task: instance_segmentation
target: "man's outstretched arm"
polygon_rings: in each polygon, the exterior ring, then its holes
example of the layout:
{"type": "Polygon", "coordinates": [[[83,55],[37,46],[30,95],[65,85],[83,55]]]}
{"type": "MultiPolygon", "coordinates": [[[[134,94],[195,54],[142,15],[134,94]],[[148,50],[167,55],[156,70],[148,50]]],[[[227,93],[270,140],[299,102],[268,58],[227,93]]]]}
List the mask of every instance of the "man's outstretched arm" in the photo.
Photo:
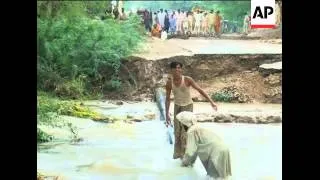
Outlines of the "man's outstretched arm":
{"type": "Polygon", "coordinates": [[[217,106],[215,102],[210,98],[208,94],[203,91],[203,89],[201,89],[199,85],[196,83],[195,82],[191,77],[188,77],[188,81],[189,81],[191,86],[195,89],[210,102],[211,106],[217,111],[217,106]]]}

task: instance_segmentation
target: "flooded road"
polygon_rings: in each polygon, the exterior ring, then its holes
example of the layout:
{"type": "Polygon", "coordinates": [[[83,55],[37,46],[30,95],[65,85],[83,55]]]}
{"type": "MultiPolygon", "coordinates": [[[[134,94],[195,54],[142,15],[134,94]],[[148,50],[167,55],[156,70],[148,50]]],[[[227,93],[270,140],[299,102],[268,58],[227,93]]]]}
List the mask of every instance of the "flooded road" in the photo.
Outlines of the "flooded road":
{"type": "MultiPolygon", "coordinates": [[[[78,144],[74,145],[67,143],[55,144],[54,142],[45,144],[39,146],[37,156],[38,170],[52,174],[61,175],[63,179],[82,180],[93,179],[97,180],[108,179],[126,179],[139,180],[146,179],[198,180],[205,179],[206,173],[198,158],[195,167],[191,168],[180,167],[180,160],[172,160],[173,146],[168,143],[166,133],[166,129],[162,121],[158,120],[159,114],[157,114],[157,120],[140,122],[131,124],[125,123],[108,124],[91,121],[82,124],[79,130],[80,136],[85,140],[78,144]]],[[[233,180],[260,180],[273,179],[280,180],[282,175],[282,124],[242,124],[226,123],[222,124],[214,123],[201,123],[201,125],[214,131],[222,137],[230,147],[231,153],[231,157],[233,180]]],[[[153,103],[145,103],[140,105],[133,104],[110,110],[103,110],[105,114],[112,113],[141,113],[147,111],[153,111],[157,106],[153,103]]],[[[281,106],[265,105],[261,105],[261,109],[269,109],[281,111],[281,106]]],[[[207,106],[203,103],[195,106],[195,111],[200,111],[197,107],[207,106]]],[[[254,110],[259,110],[259,106],[253,107],[254,110]]],[[[230,109],[237,110],[232,104],[230,109]]],[[[220,108],[227,111],[227,108],[220,108]]]]}

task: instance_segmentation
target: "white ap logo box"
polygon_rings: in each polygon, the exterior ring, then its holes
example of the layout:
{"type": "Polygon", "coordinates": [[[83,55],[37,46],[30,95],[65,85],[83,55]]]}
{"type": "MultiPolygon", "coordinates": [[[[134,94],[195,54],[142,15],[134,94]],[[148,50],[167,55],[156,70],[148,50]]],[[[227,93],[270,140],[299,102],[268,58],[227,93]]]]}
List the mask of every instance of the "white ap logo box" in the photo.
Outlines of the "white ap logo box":
{"type": "Polygon", "coordinates": [[[275,0],[251,0],[251,27],[252,29],[261,28],[274,28],[276,27],[275,4],[275,0]]]}

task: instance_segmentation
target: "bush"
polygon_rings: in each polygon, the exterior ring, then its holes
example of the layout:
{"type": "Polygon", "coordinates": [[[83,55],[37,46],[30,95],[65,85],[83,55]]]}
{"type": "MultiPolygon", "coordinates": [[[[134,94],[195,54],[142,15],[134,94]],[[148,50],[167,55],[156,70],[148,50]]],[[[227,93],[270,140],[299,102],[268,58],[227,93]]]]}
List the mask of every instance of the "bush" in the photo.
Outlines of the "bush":
{"type": "Polygon", "coordinates": [[[59,124],[59,122],[57,119],[59,115],[63,115],[72,116],[83,118],[96,118],[101,115],[97,113],[86,107],[82,106],[80,102],[68,101],[63,101],[56,98],[51,97],[47,95],[39,95],[38,98],[37,111],[38,109],[38,123],[44,123],[46,124],[55,126],[59,124]]]}
{"type": "Polygon", "coordinates": [[[44,142],[48,142],[53,140],[53,136],[50,135],[42,131],[41,129],[37,128],[37,142],[43,143],[44,142]]]}
{"type": "Polygon", "coordinates": [[[121,86],[121,81],[117,79],[113,79],[109,81],[104,85],[104,90],[109,91],[116,91],[120,90],[121,86]]]}
{"type": "Polygon", "coordinates": [[[213,93],[211,96],[211,97],[214,101],[221,102],[230,102],[234,99],[233,94],[226,92],[216,92],[218,93],[213,93]]]}
{"type": "Polygon", "coordinates": [[[47,95],[41,95],[37,97],[37,120],[38,124],[44,124],[54,126],[59,126],[58,121],[58,115],[60,114],[61,108],[61,103],[57,102],[59,101],[47,95]]]}
{"type": "MultiPolygon", "coordinates": [[[[43,92],[38,92],[37,115],[37,123],[51,126],[56,127],[64,127],[68,126],[74,137],[76,133],[76,128],[72,126],[72,124],[65,122],[58,117],[61,115],[65,115],[78,117],[83,118],[99,119],[103,119],[103,116],[93,111],[86,107],[81,106],[79,102],[71,101],[63,101],[59,99],[55,98],[48,94],[43,92]]],[[[38,142],[47,142],[52,140],[53,136],[49,135],[42,131],[38,127],[37,134],[37,138],[38,142]]]]}
{"type": "Polygon", "coordinates": [[[54,90],[55,94],[62,98],[65,97],[71,98],[74,99],[79,99],[85,96],[85,83],[83,80],[79,79],[73,79],[73,80],[57,85],[56,89],[54,90]]]}
{"type": "Polygon", "coordinates": [[[104,86],[100,83],[111,83],[109,90],[119,89],[121,85],[118,80],[114,80],[118,73],[121,66],[120,59],[129,55],[137,49],[138,45],[143,39],[143,33],[139,18],[134,16],[125,21],[117,21],[113,19],[100,20],[89,18],[89,16],[79,13],[78,16],[72,16],[66,12],[57,12],[58,15],[51,17],[44,16],[38,17],[37,25],[38,39],[38,64],[37,68],[38,72],[38,89],[51,92],[54,92],[60,96],[69,96],[73,98],[79,98],[79,96],[86,94],[91,94],[92,90],[97,90],[97,86],[104,86]],[[108,71],[107,75],[102,73],[101,66],[108,71]],[[94,86],[89,82],[100,82],[94,86]],[[86,77],[81,79],[81,76],[86,77]]]}

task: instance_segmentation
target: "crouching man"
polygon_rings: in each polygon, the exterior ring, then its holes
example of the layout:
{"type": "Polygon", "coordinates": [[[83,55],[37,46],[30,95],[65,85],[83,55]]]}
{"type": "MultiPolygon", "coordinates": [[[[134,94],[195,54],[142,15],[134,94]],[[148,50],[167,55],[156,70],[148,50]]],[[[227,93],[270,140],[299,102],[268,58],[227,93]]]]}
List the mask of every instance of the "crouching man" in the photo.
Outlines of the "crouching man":
{"type": "Polygon", "coordinates": [[[219,179],[228,179],[231,175],[231,166],[229,149],[224,143],[222,139],[214,133],[197,125],[197,121],[195,115],[191,112],[183,111],[176,116],[177,120],[180,121],[187,132],[187,138],[186,149],[185,154],[182,161],[182,166],[193,166],[198,156],[206,170],[207,174],[210,178],[219,179]]]}

